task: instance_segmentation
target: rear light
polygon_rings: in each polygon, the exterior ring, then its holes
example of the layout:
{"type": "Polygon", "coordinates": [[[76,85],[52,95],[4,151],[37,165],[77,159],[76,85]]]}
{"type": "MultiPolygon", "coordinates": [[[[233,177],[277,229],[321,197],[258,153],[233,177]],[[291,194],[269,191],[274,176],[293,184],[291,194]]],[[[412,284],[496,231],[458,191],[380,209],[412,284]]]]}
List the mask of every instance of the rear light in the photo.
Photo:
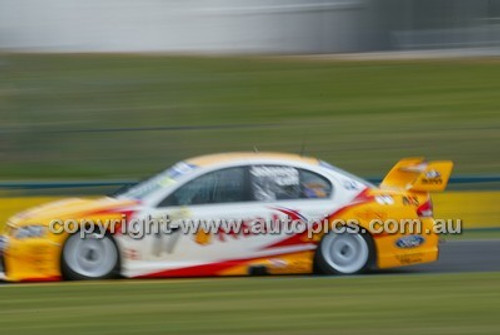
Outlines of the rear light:
{"type": "Polygon", "coordinates": [[[430,197],[429,196],[428,200],[417,208],[417,213],[419,217],[433,217],[433,205],[430,197]]]}

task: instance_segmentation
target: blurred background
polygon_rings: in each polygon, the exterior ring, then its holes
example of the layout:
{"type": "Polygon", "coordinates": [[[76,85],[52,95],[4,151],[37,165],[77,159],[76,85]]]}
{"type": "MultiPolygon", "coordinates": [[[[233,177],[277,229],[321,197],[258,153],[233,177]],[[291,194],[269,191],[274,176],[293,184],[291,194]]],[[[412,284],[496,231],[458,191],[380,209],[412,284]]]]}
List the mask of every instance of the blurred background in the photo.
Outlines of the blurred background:
{"type": "Polygon", "coordinates": [[[333,328],[345,334],[442,334],[498,334],[499,282],[499,269],[500,193],[500,0],[78,0],[0,0],[0,228],[11,215],[29,207],[67,196],[98,196],[147,176],[190,156],[225,151],[282,151],[315,156],[376,182],[402,157],[417,156],[455,161],[455,171],[447,192],[434,195],[436,217],[462,219],[467,233],[443,244],[440,262],[426,268],[389,272],[393,275],[415,271],[429,276],[371,276],[360,278],[295,278],[167,282],[164,286],[140,281],[132,289],[127,282],[48,286],[4,287],[0,301],[0,328],[7,333],[52,334],[63,331],[75,334],[104,333],[202,333],[330,333],[333,328]],[[431,272],[481,272],[476,274],[444,275],[431,272]]]}
{"type": "Polygon", "coordinates": [[[494,47],[500,44],[500,0],[252,0],[146,0],[142,1],[124,0],[44,0],[2,0],[0,15],[0,45],[6,49],[38,51],[67,52],[147,52],[246,53],[260,54],[277,53],[327,53],[377,51],[382,50],[435,49],[466,47],[494,47]]]}

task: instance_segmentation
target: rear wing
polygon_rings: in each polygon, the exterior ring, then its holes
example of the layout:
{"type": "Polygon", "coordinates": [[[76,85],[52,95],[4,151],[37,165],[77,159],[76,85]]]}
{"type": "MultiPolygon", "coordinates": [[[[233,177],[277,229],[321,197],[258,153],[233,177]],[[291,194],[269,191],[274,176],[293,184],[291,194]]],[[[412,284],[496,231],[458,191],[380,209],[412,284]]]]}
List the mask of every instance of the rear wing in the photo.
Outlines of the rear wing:
{"type": "Polygon", "coordinates": [[[418,157],[416,158],[406,158],[399,161],[388,173],[380,185],[381,188],[392,189],[402,189],[420,192],[442,192],[446,187],[453,168],[453,161],[435,161],[427,162],[424,158],[418,157]]]}

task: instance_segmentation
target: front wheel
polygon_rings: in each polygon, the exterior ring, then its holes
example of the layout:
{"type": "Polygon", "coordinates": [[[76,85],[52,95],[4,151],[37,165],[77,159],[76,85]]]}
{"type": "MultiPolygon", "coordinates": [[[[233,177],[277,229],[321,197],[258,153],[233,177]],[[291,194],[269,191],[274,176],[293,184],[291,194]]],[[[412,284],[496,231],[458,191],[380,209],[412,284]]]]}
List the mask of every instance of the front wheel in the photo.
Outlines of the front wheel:
{"type": "Polygon", "coordinates": [[[336,233],[331,231],[324,236],[316,252],[316,262],[318,267],[321,272],[329,274],[354,274],[366,272],[372,263],[374,256],[374,252],[373,243],[370,236],[364,234],[344,232],[345,233],[336,233]]]}
{"type": "Polygon", "coordinates": [[[63,249],[61,263],[63,276],[67,279],[74,280],[104,279],[113,278],[119,275],[119,255],[117,247],[112,237],[107,235],[103,236],[99,236],[94,234],[89,234],[82,237],[78,233],[69,237],[66,242],[63,249]]]}

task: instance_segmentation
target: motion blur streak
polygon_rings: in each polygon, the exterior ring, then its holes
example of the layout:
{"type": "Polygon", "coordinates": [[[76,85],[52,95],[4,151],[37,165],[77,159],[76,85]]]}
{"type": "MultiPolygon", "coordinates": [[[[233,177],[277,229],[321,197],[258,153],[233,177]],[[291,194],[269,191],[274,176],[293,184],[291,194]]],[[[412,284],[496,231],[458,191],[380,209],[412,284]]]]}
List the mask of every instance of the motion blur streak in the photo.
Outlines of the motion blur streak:
{"type": "Polygon", "coordinates": [[[267,1],[263,0],[171,1],[142,0],[140,4],[134,1],[102,0],[71,1],[61,0],[1,0],[0,4],[5,10],[0,11],[0,46],[8,50],[66,52],[149,52],[153,51],[194,53],[320,53],[355,52],[381,50],[401,50],[484,47],[498,46],[500,39],[500,30],[498,23],[500,8],[498,0],[436,0],[432,1],[410,0],[288,0],[267,1]]]}
{"type": "Polygon", "coordinates": [[[499,169],[500,146],[498,100],[500,68],[494,60],[396,62],[329,62],[227,58],[198,58],[146,56],[56,55],[7,55],[2,57],[2,84],[0,148],[3,160],[0,171],[4,179],[47,178],[109,178],[116,179],[146,176],[184,158],[212,152],[251,150],[299,152],[317,156],[363,176],[383,176],[389,163],[405,156],[420,155],[437,158],[454,158],[457,174],[496,173],[499,169]],[[179,130],[164,129],[136,131],[82,132],[83,129],[121,129],[159,127],[232,125],[263,124],[263,127],[179,130]]]}

